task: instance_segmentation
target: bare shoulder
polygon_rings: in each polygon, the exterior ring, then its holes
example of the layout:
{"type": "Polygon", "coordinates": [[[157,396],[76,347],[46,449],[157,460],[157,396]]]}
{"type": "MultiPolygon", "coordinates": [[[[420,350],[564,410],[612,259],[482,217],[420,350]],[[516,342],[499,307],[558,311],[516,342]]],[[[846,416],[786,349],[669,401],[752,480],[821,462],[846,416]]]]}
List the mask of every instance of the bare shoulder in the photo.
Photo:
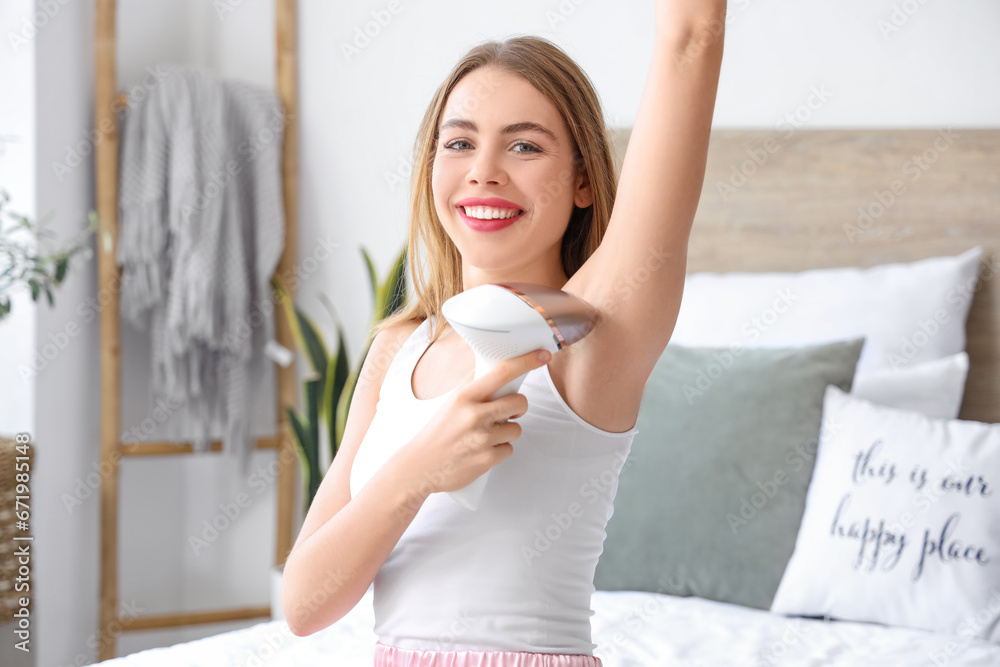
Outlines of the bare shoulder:
{"type": "Polygon", "coordinates": [[[421,320],[407,320],[389,326],[383,329],[376,335],[366,356],[358,378],[358,389],[363,384],[368,385],[371,390],[378,391],[388,368],[406,341],[422,322],[421,320]]]}

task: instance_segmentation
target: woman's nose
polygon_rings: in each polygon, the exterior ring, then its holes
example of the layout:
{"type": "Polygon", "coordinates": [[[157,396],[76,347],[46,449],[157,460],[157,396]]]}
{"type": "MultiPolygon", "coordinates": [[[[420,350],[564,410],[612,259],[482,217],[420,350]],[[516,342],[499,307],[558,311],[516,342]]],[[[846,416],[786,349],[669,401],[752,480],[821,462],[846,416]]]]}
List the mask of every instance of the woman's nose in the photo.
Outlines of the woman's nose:
{"type": "Polygon", "coordinates": [[[502,165],[500,157],[496,155],[493,151],[481,149],[478,150],[467,174],[467,179],[469,183],[503,185],[506,181],[507,177],[502,165]]]}

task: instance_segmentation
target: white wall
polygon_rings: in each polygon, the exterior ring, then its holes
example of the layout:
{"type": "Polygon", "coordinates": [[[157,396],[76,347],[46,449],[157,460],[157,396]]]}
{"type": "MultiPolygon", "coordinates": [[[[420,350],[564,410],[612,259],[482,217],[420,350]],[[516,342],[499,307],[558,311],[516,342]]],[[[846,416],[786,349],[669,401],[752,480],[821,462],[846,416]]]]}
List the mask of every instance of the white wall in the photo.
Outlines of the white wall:
{"type": "MultiPolygon", "coordinates": [[[[11,198],[8,206],[14,212],[35,217],[35,69],[33,45],[30,41],[6,38],[0,49],[0,189],[6,190],[11,198]]],[[[32,376],[21,377],[16,368],[30,356],[36,333],[36,307],[27,292],[21,292],[12,298],[12,312],[0,322],[0,435],[9,438],[18,433],[36,435],[35,382],[32,376]]],[[[33,654],[15,649],[14,623],[0,623],[0,663],[6,667],[24,667],[34,664],[33,654]]],[[[0,35],[19,34],[24,16],[30,12],[32,0],[10,0],[0,4],[0,35]]],[[[38,534],[40,514],[34,514],[31,529],[32,534],[38,534]]],[[[36,621],[38,608],[36,599],[34,610],[36,621]]],[[[4,219],[3,227],[11,223],[4,219]]],[[[0,270],[6,268],[0,260],[0,270]]]]}
{"type": "MultiPolygon", "coordinates": [[[[32,217],[35,217],[35,81],[34,50],[31,43],[14,42],[0,47],[0,189],[6,190],[11,199],[7,206],[8,210],[32,217]]],[[[34,428],[34,379],[30,377],[21,378],[17,372],[17,363],[28,356],[35,334],[35,305],[25,291],[13,296],[11,313],[0,323],[0,376],[3,380],[3,398],[0,402],[0,432],[8,437],[17,432],[31,432],[34,428]]],[[[31,6],[31,0],[13,0],[0,6],[0,34],[17,33],[21,26],[20,21],[31,6]]],[[[3,222],[4,229],[11,223],[6,218],[3,222]]]]}
{"type": "MultiPolygon", "coordinates": [[[[317,294],[326,292],[348,324],[349,348],[356,355],[371,311],[360,245],[369,248],[382,274],[406,239],[406,173],[415,132],[431,94],[455,61],[471,46],[485,39],[528,33],[550,37],[577,59],[595,82],[612,125],[629,125],[635,114],[652,45],[652,0],[627,4],[610,0],[510,0],[504,3],[468,3],[455,0],[401,0],[394,15],[387,0],[341,3],[300,0],[300,205],[298,258],[311,256],[323,238],[339,247],[300,287],[299,304],[331,331],[317,294]],[[342,49],[367,27],[376,35],[348,58],[342,49]],[[375,11],[387,25],[371,24],[375,11]]],[[[879,21],[891,23],[898,0],[855,0],[821,3],[731,0],[724,62],[714,127],[770,128],[791,114],[802,127],[1000,127],[1000,44],[993,37],[1000,22],[1000,6],[990,0],[906,3],[917,11],[897,15],[898,30],[883,35],[879,21]],[[830,98],[819,104],[813,90],[827,90],[830,98]]],[[[92,473],[99,458],[97,324],[94,319],[28,388],[4,374],[2,405],[26,392],[21,420],[1,411],[0,431],[32,427],[43,450],[36,473],[39,666],[93,660],[92,636],[97,627],[98,505],[95,495],[69,513],[60,498],[92,473]]],[[[122,504],[121,597],[150,613],[267,603],[267,567],[273,556],[274,490],[272,484],[209,549],[195,557],[186,540],[248,485],[222,458],[125,461],[122,504]]],[[[78,228],[93,205],[93,168],[89,160],[60,182],[50,167],[92,127],[92,2],[69,1],[32,42],[37,62],[37,156],[21,156],[30,179],[20,185],[29,201],[37,180],[37,212],[56,211],[55,225],[65,237],[78,228]]],[[[119,88],[126,89],[141,79],[146,66],[161,62],[197,63],[267,86],[273,81],[273,21],[269,0],[232,0],[233,11],[219,17],[210,1],[121,0],[119,14],[119,88]]],[[[96,292],[96,264],[79,264],[69,283],[57,295],[57,306],[0,326],[0,341],[28,339],[38,347],[80,314],[77,308],[96,292]]],[[[143,335],[123,329],[124,431],[146,417],[144,386],[149,349],[143,335]]],[[[188,640],[257,622],[124,634],[118,654],[188,640]]],[[[11,66],[23,89],[31,89],[30,67],[3,55],[3,82],[11,66]]],[[[273,386],[264,387],[257,432],[267,432],[273,386]]],[[[1,120],[33,132],[22,107],[11,117],[0,100],[1,120]]],[[[16,0],[8,12],[27,12],[28,0],[16,0]]],[[[264,467],[274,455],[259,453],[253,463],[264,467]]],[[[0,176],[8,178],[7,158],[0,158],[0,176]]]]}

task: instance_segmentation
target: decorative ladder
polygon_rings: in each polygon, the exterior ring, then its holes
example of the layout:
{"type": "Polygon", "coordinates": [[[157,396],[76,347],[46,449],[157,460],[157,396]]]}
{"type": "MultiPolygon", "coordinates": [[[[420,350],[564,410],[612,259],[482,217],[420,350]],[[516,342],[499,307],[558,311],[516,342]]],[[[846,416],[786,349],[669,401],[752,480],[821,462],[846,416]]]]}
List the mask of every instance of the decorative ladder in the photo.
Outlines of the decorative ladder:
{"type": "MultiPolygon", "coordinates": [[[[149,442],[124,445],[121,441],[121,376],[119,299],[116,286],[121,284],[121,270],[116,261],[118,234],[118,160],[119,134],[117,111],[127,105],[127,95],[117,92],[116,67],[116,0],[96,0],[95,69],[95,122],[97,134],[96,165],[97,209],[102,231],[97,240],[99,288],[108,298],[100,314],[101,400],[101,443],[102,471],[109,470],[101,485],[101,565],[100,578],[99,661],[115,658],[117,638],[122,631],[146,630],[267,617],[272,613],[269,606],[125,617],[119,616],[118,557],[119,461],[129,457],[179,455],[194,453],[192,443],[149,442]],[[110,233],[110,249],[102,241],[103,230],[110,233]]],[[[296,0],[275,0],[276,44],[276,86],[288,121],[284,129],[282,160],[283,197],[286,227],[284,249],[275,274],[287,275],[293,268],[296,245],[297,183],[297,89],[296,0]]],[[[292,545],[292,527],[297,455],[283,406],[296,404],[294,365],[276,366],[277,402],[277,435],[257,438],[256,449],[275,449],[278,465],[277,526],[275,565],[283,565],[292,545]]],[[[284,317],[275,317],[275,338],[289,350],[294,346],[288,323],[284,317]]],[[[222,451],[221,441],[210,443],[212,452],[222,451]]],[[[294,283],[286,287],[294,299],[294,283]]]]}

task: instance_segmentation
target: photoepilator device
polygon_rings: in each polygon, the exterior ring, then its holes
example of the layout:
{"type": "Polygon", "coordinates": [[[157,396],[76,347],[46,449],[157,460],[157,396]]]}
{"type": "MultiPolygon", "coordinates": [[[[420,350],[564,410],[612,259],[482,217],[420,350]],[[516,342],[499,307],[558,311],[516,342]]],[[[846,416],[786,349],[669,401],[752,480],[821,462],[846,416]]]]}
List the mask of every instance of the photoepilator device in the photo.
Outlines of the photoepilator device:
{"type": "MultiPolygon", "coordinates": [[[[511,282],[480,285],[453,296],[442,304],[442,314],[459,335],[469,344],[475,355],[475,378],[481,377],[503,361],[539,349],[547,349],[553,354],[586,336],[592,329],[597,317],[597,311],[593,306],[569,292],[548,286],[530,283],[511,282]]],[[[477,510],[491,471],[487,472],[467,486],[448,493],[467,509],[477,510]]],[[[506,384],[493,394],[491,400],[517,392],[526,373],[506,384]]]]}

